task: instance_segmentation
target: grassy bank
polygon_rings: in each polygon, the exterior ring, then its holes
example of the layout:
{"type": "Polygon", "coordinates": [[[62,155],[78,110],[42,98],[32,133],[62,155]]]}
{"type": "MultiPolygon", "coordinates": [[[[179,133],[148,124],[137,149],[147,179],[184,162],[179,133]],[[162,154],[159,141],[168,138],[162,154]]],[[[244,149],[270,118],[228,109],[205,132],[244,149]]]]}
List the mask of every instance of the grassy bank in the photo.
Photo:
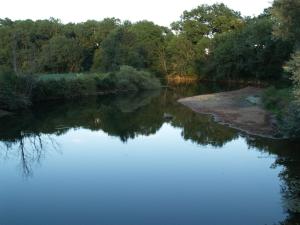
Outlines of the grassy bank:
{"type": "Polygon", "coordinates": [[[0,85],[1,89],[0,94],[0,108],[6,110],[16,110],[30,106],[34,102],[51,100],[56,99],[68,99],[82,97],[82,96],[121,92],[128,91],[136,91],[157,89],[161,87],[159,80],[149,73],[144,71],[140,71],[128,66],[122,66],[119,71],[107,73],[87,73],[55,74],[37,75],[33,77],[29,76],[15,76],[9,72],[4,72],[1,74],[0,85]]]}

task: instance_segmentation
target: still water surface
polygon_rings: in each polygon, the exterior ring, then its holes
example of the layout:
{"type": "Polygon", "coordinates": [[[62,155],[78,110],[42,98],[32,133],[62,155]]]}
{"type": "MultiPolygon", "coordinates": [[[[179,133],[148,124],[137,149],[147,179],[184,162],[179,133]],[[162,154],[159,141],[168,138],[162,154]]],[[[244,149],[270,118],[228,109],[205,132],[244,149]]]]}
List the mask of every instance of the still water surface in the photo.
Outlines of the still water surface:
{"type": "Polygon", "coordinates": [[[299,220],[300,189],[299,180],[300,170],[299,141],[291,140],[280,141],[259,138],[246,135],[235,130],[215,123],[209,116],[197,114],[177,103],[177,98],[204,93],[209,93],[220,89],[216,87],[199,86],[194,87],[143,93],[92,98],[67,103],[55,102],[36,106],[32,111],[0,119],[0,225],[147,225],[234,225],[297,224],[299,220]],[[165,113],[172,115],[173,119],[168,121],[164,117],[165,113]]]}

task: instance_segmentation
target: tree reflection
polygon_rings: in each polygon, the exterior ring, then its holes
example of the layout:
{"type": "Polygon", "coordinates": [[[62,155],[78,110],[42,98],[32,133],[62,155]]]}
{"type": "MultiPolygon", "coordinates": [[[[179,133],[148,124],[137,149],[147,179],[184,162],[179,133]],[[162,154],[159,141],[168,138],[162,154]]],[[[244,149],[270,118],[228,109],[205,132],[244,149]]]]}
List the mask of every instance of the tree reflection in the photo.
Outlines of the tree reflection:
{"type": "Polygon", "coordinates": [[[170,89],[166,89],[162,91],[154,91],[138,93],[130,93],[120,96],[115,95],[89,98],[74,102],[49,102],[37,105],[33,110],[1,121],[0,132],[0,139],[6,156],[13,155],[19,159],[22,172],[26,177],[33,174],[33,164],[39,164],[46,155],[47,149],[58,149],[58,145],[53,137],[62,135],[74,128],[85,128],[91,130],[101,130],[111,136],[119,137],[122,142],[126,142],[129,139],[133,139],[140,135],[148,136],[154,134],[161,128],[164,123],[170,123],[171,125],[182,129],[182,135],[185,140],[190,140],[198,144],[205,145],[221,146],[238,136],[238,132],[227,127],[214,123],[210,117],[198,115],[185,107],[176,102],[178,98],[203,92],[207,92],[207,87],[200,91],[197,85],[193,88],[184,88],[181,86],[170,89]],[[173,115],[173,119],[167,121],[163,116],[167,113],[173,115]]]}
{"type": "Polygon", "coordinates": [[[254,139],[248,139],[248,145],[256,148],[261,151],[267,152],[276,155],[276,159],[272,167],[275,168],[279,166],[282,167],[282,171],[280,172],[279,176],[282,182],[281,187],[282,200],[283,206],[288,215],[285,221],[284,221],[279,224],[286,225],[295,225],[299,224],[300,218],[300,151],[299,153],[300,140],[270,140],[259,138],[254,139]]]}
{"type": "Polygon", "coordinates": [[[33,134],[27,134],[21,133],[19,138],[12,142],[10,141],[3,141],[0,146],[2,149],[1,153],[3,154],[3,158],[6,159],[15,158],[19,160],[19,164],[22,174],[25,178],[33,175],[33,166],[40,163],[42,159],[46,156],[48,150],[51,149],[59,150],[59,145],[54,138],[49,135],[33,134]],[[49,148],[49,144],[51,145],[49,148]]]}

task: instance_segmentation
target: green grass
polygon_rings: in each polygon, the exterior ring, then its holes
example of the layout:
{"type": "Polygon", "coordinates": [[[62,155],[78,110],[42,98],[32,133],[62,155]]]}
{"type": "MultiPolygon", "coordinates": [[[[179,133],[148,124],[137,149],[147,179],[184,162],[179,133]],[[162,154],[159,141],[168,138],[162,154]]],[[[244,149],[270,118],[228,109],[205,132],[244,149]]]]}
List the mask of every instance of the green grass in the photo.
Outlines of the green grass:
{"type": "Polygon", "coordinates": [[[37,82],[33,91],[33,99],[36,101],[42,101],[50,99],[65,99],[101,93],[107,93],[125,91],[135,91],[148,90],[160,88],[160,81],[154,76],[148,72],[137,70],[134,68],[127,66],[122,66],[120,70],[108,73],[78,73],[56,74],[43,74],[37,76],[37,82]]]}
{"type": "Polygon", "coordinates": [[[145,71],[138,70],[132,67],[127,66],[123,66],[117,71],[106,73],[75,73],[53,74],[42,74],[31,76],[16,76],[13,72],[9,71],[0,72],[0,109],[16,110],[28,107],[33,102],[38,102],[59,99],[68,99],[81,97],[91,95],[129,91],[137,91],[157,89],[161,87],[160,82],[155,76],[145,71]]]}
{"type": "Polygon", "coordinates": [[[83,73],[64,73],[62,74],[43,74],[37,75],[38,82],[39,81],[43,81],[54,80],[69,79],[73,79],[83,77],[87,75],[83,73]]]}

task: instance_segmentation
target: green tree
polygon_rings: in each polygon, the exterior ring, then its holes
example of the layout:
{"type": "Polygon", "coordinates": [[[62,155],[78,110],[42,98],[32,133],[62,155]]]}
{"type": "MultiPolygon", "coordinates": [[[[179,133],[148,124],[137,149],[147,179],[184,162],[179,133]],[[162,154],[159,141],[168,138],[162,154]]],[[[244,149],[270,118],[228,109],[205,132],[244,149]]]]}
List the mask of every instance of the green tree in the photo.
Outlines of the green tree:
{"type": "Polygon", "coordinates": [[[146,21],[142,21],[132,25],[129,30],[134,33],[136,38],[134,45],[135,45],[134,49],[138,51],[138,55],[142,60],[142,67],[147,68],[154,72],[159,73],[167,73],[166,56],[166,50],[167,42],[172,35],[171,31],[167,28],[156,25],[152,22],[146,21]]]}
{"type": "Polygon", "coordinates": [[[291,59],[288,63],[288,70],[292,75],[292,79],[294,82],[295,88],[295,92],[294,90],[295,96],[296,96],[298,101],[300,102],[300,51],[298,50],[293,54],[291,59]]]}
{"type": "Polygon", "coordinates": [[[1,36],[0,43],[0,65],[4,65],[8,66],[13,69],[16,74],[25,74],[36,73],[38,70],[38,57],[43,45],[45,45],[54,35],[58,34],[61,30],[61,25],[59,21],[54,19],[33,21],[32,20],[18,21],[12,21],[8,19],[0,20],[0,32],[1,36]]]}
{"type": "Polygon", "coordinates": [[[83,61],[82,66],[84,70],[90,70],[93,64],[94,55],[97,49],[99,49],[102,43],[112,31],[118,27],[120,23],[119,19],[111,18],[107,18],[101,21],[89,20],[83,23],[76,24],[72,24],[69,26],[73,25],[73,29],[69,33],[70,37],[75,37],[84,52],[84,57],[83,61]]]}
{"type": "Polygon", "coordinates": [[[184,73],[191,74],[199,73],[203,71],[202,67],[206,64],[207,54],[210,52],[214,38],[219,35],[238,29],[244,25],[244,21],[239,12],[229,9],[225,4],[215,4],[211,5],[201,5],[190,11],[184,11],[180,21],[174,22],[171,26],[177,35],[179,37],[173,39],[169,45],[169,49],[171,53],[171,61],[170,63],[173,73],[177,73],[183,75],[184,73]]]}
{"type": "Polygon", "coordinates": [[[83,50],[76,39],[72,38],[68,38],[62,35],[59,35],[52,38],[47,44],[43,46],[40,57],[40,61],[39,63],[42,71],[53,72],[76,72],[80,71],[84,56],[83,55],[83,50]]]}
{"type": "Polygon", "coordinates": [[[274,18],[276,18],[277,22],[274,27],[274,34],[284,39],[292,39],[298,42],[300,41],[300,1],[298,0],[275,0],[273,4],[272,11],[274,18]]]}
{"type": "Polygon", "coordinates": [[[101,46],[102,50],[102,54],[101,59],[102,60],[101,65],[102,70],[107,71],[118,70],[121,65],[129,65],[134,67],[139,68],[143,67],[143,59],[139,57],[138,52],[135,45],[136,37],[134,33],[128,29],[132,24],[126,24],[118,28],[109,34],[108,36],[103,42],[101,46]]]}
{"type": "Polygon", "coordinates": [[[195,44],[204,37],[212,37],[217,34],[223,33],[240,27],[243,22],[242,18],[240,15],[240,13],[230,9],[224,4],[214,4],[212,5],[201,5],[196,8],[189,11],[184,11],[183,15],[181,16],[181,20],[172,24],[172,29],[179,33],[183,34],[194,44],[195,44]]]}
{"type": "Polygon", "coordinates": [[[235,31],[216,36],[209,63],[211,64],[207,67],[208,73],[216,79],[278,79],[282,74],[282,67],[284,63],[288,58],[292,48],[291,42],[286,42],[272,36],[273,22],[270,16],[265,14],[257,18],[249,19],[244,27],[235,31]]]}
{"type": "Polygon", "coordinates": [[[273,5],[272,12],[276,20],[276,26],[274,26],[274,34],[278,37],[284,39],[291,40],[295,43],[294,46],[294,53],[292,56],[291,60],[287,63],[295,85],[295,93],[297,98],[299,98],[300,90],[300,1],[296,0],[275,0],[273,5]]]}
{"type": "Polygon", "coordinates": [[[168,45],[167,51],[169,56],[169,70],[171,75],[177,75],[181,76],[188,75],[194,75],[195,73],[195,52],[193,44],[184,35],[180,35],[178,36],[174,36],[171,40],[168,45]]]}

